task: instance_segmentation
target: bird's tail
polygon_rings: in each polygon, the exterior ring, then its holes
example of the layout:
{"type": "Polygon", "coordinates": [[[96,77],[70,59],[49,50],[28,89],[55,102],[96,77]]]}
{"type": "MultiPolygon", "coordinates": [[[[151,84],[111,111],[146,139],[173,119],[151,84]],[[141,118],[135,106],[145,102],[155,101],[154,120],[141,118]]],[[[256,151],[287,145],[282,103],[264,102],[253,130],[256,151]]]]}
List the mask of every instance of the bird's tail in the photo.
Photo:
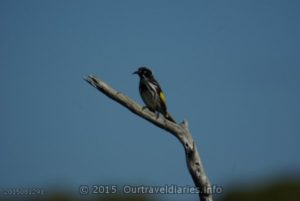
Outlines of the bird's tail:
{"type": "Polygon", "coordinates": [[[163,116],[170,121],[174,122],[175,123],[177,122],[171,117],[173,116],[169,115],[171,114],[167,112],[166,115],[163,116]]]}

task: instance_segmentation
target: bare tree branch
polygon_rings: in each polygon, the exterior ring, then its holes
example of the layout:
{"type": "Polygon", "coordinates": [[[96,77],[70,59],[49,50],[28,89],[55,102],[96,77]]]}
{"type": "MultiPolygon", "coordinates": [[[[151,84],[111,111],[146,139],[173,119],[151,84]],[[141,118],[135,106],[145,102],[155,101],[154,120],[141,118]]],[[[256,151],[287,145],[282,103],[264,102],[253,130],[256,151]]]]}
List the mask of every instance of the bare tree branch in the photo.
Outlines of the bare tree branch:
{"type": "Polygon", "coordinates": [[[134,101],[125,95],[119,92],[112,88],[104,82],[100,80],[93,75],[90,75],[87,77],[82,78],[103,93],[110,98],[114,100],[128,109],[135,114],[172,134],[180,141],[184,148],[186,156],[186,160],[189,171],[192,177],[195,184],[199,191],[199,197],[201,201],[212,201],[212,190],[210,182],[208,178],[205,173],[203,165],[191,134],[188,128],[188,122],[184,120],[181,124],[176,124],[163,118],[159,118],[152,112],[142,107],[134,101]]]}

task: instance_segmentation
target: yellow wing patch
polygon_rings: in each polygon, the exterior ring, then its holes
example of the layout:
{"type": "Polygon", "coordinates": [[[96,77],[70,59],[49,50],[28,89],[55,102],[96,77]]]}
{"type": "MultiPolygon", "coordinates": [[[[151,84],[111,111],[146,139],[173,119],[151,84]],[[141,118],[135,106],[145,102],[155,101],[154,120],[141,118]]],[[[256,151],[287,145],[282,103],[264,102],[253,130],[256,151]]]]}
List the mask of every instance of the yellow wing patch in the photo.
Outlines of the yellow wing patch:
{"type": "Polygon", "coordinates": [[[159,96],[160,94],[160,98],[164,103],[165,104],[166,104],[166,100],[165,96],[163,92],[160,92],[159,96]]]}

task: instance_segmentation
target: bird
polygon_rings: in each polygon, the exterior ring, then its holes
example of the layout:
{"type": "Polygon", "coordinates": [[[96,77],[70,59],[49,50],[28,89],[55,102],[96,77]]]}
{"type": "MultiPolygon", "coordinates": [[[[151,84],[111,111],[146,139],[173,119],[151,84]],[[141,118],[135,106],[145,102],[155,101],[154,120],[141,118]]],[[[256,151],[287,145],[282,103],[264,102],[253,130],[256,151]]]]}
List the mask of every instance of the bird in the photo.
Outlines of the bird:
{"type": "Polygon", "coordinates": [[[145,107],[149,109],[151,111],[157,114],[157,118],[158,117],[160,112],[166,119],[175,123],[177,123],[176,122],[168,112],[167,109],[165,96],[159,84],[154,77],[151,70],[146,67],[139,67],[137,71],[133,72],[133,74],[137,74],[138,75],[140,79],[139,86],[139,92],[142,99],[146,106],[145,107]]]}

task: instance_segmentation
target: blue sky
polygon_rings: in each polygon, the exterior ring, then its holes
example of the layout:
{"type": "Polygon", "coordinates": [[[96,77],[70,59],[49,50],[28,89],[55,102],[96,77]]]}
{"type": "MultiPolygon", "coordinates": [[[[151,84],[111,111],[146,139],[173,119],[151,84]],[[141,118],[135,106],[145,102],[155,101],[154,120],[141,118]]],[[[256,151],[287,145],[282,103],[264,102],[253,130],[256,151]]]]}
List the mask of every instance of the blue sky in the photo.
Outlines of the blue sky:
{"type": "Polygon", "coordinates": [[[259,180],[286,173],[299,174],[300,162],[299,154],[300,128],[299,88],[300,84],[300,53],[299,1],[267,0],[253,1],[54,1],[0,1],[0,8],[0,88],[1,92],[0,107],[0,155],[1,161],[0,186],[39,185],[58,185],[76,187],[82,184],[119,183],[161,185],[167,184],[192,185],[192,180],[186,167],[183,149],[174,137],[132,114],[91,87],[82,80],[83,75],[96,74],[109,84],[142,104],[138,91],[138,78],[130,74],[139,67],[145,65],[151,68],[166,94],[169,111],[179,121],[187,119],[211,182],[225,187],[236,183],[259,180]]]}

